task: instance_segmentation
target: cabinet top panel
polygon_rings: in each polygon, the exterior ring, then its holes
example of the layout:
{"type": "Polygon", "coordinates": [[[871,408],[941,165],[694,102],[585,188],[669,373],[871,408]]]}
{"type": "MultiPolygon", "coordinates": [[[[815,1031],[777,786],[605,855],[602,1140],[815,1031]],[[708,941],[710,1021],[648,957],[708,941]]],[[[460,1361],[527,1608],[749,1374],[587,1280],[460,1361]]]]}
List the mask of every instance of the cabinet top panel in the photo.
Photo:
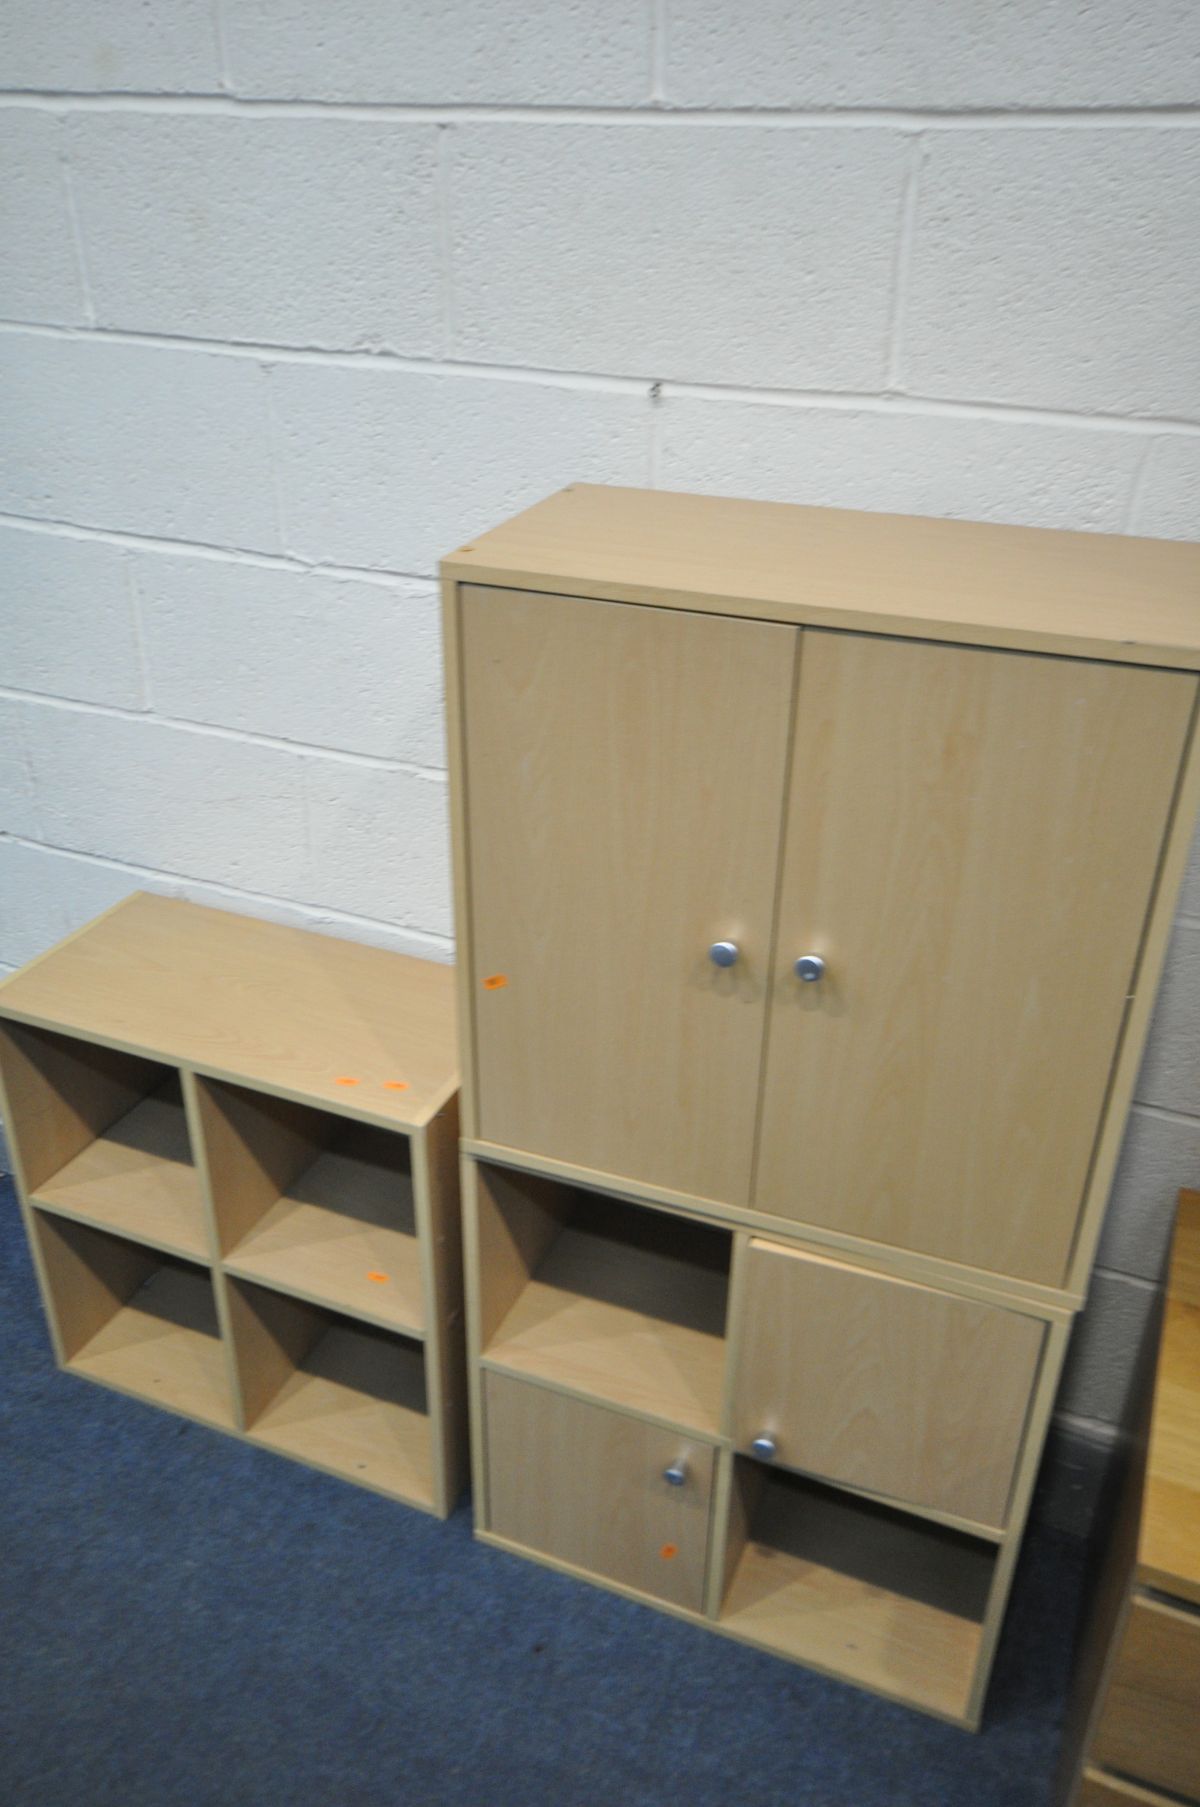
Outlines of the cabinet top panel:
{"type": "Polygon", "coordinates": [[[568,487],[448,556],[441,569],[450,579],[824,626],[1200,670],[1200,545],[1121,536],[914,517],[581,484],[568,487]]]}
{"type": "Polygon", "coordinates": [[[423,1127],[458,1088],[453,968],[316,933],[148,894],[135,894],[0,985],[0,1016],[115,1046],[397,1128],[423,1127]]]}

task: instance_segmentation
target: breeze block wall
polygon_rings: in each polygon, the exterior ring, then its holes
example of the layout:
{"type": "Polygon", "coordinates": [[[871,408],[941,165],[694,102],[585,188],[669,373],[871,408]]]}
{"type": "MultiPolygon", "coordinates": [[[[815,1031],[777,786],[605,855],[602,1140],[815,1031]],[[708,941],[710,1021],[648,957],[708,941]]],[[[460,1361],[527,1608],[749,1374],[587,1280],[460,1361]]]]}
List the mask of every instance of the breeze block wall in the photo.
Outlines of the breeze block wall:
{"type": "MultiPolygon", "coordinates": [[[[1179,0],[448,0],[8,0],[0,16],[0,421],[0,971],[19,964],[134,887],[162,890],[446,959],[452,954],[434,564],[439,553],[570,480],[595,480],[1186,539],[1200,528],[1200,7],[1179,0]]],[[[1194,860],[1093,1286],[1060,1400],[1066,1477],[1105,1447],[1160,1268],[1175,1189],[1200,1182],[1200,862],[1194,860]]]]}

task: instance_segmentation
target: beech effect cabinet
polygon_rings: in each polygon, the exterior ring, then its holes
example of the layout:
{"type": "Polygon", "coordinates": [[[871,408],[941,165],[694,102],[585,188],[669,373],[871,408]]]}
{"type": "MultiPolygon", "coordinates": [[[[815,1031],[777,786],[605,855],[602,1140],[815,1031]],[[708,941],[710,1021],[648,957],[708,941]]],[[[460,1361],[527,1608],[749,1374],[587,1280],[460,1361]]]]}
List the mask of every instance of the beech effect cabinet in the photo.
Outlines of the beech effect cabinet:
{"type": "Polygon", "coordinates": [[[976,1722],[1072,1315],[1081,1303],[1195,814],[1199,553],[1191,547],[576,486],[464,548],[444,564],[459,943],[469,1323],[480,1533],[965,1723],[976,1722]]]}
{"type": "Polygon", "coordinates": [[[445,1518],[466,1481],[466,1439],[457,1153],[457,1057],[451,975],[447,967],[166,898],[135,894],[0,985],[0,1101],[55,1356],[66,1369],[445,1518]]]}

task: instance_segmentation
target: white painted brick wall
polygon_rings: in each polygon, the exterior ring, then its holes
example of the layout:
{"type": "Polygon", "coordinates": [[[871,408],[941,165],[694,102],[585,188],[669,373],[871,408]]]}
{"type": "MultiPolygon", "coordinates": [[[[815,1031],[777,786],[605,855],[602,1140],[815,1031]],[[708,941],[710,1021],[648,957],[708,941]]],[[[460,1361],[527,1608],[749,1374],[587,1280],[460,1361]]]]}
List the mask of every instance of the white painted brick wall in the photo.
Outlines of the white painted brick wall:
{"type": "Polygon", "coordinates": [[[67,141],[96,322],[102,327],[278,345],[379,349],[426,356],[442,351],[435,127],[331,118],[242,118],[89,113],[69,122],[67,141]]]}
{"type": "Polygon", "coordinates": [[[724,107],[999,108],[1027,109],[1194,104],[1200,87],[1200,19],[1192,0],[1019,0],[964,5],[961,0],[759,0],[746,9],[721,0],[669,0],[668,92],[679,105],[724,107]]]}
{"type": "Polygon", "coordinates": [[[128,562],[141,613],[147,693],[154,711],[165,717],[371,756],[436,771],[445,767],[439,611],[435,584],[404,579],[324,576],[315,572],[146,551],[127,553],[105,546],[102,552],[128,562]]]}
{"type": "MultiPolygon", "coordinates": [[[[1191,0],[746,0],[146,0],[9,0],[0,15],[0,420],[0,971],[15,966],[138,885],[447,958],[451,952],[435,562],[439,553],[564,482],[583,478],[1194,539],[1200,529],[1200,11],[1191,0]]],[[[1101,1248],[1099,1278],[1063,1391],[1064,1425],[1092,1436],[1117,1414],[1179,1185],[1200,1180],[1200,851],[1196,853],[1101,1248]]]]}
{"type": "Polygon", "coordinates": [[[70,211],[62,164],[63,124],[52,115],[12,110],[0,116],[0,242],[6,249],[0,260],[0,317],[15,320],[41,320],[67,325],[84,323],[86,311],[80,270],[72,239],[70,211]]]}
{"type": "Polygon", "coordinates": [[[647,397],[632,390],[614,392],[533,380],[496,379],[455,371],[434,374],[392,366],[343,368],[309,361],[277,364],[272,374],[280,482],[289,548],[307,560],[420,574],[434,571],[438,557],[498,520],[563,486],[564,471],[579,480],[635,484],[649,481],[647,397]]]}
{"type": "Polygon", "coordinates": [[[1197,230],[1200,226],[1200,134],[1188,130],[1048,130],[932,133],[924,150],[910,264],[900,371],[904,383],[921,393],[1022,405],[1033,395],[1045,406],[1082,411],[1143,412],[1194,419],[1200,414],[1200,311],[1196,282],[1197,230]]]}
{"type": "Polygon", "coordinates": [[[0,512],[133,533],[268,550],[278,547],[279,533],[266,378],[263,368],[251,359],[117,342],[100,336],[61,337],[0,330],[0,512]]]}
{"type": "Polygon", "coordinates": [[[121,548],[95,540],[54,536],[11,525],[0,527],[0,579],[3,589],[0,677],[6,688],[137,711],[146,706],[128,556],[121,548]]]}
{"type": "Polygon", "coordinates": [[[491,361],[769,387],[877,390],[886,382],[892,269],[911,145],[899,131],[802,131],[700,124],[686,131],[650,125],[525,126],[463,125],[449,134],[451,260],[454,277],[454,346],[461,355],[491,361]]]}
{"type": "Polygon", "coordinates": [[[337,101],[442,104],[637,105],[646,99],[649,83],[650,28],[643,0],[499,0],[336,0],[235,0],[225,8],[224,33],[232,91],[246,96],[308,98],[337,101]]]}
{"type": "Polygon", "coordinates": [[[670,396],[661,404],[662,442],[659,476],[663,488],[733,494],[751,493],[782,502],[802,496],[813,504],[1008,521],[1034,519],[1041,525],[1119,532],[1144,449],[1132,435],[1117,436],[1076,426],[905,411],[889,406],[834,409],[670,396]]]}

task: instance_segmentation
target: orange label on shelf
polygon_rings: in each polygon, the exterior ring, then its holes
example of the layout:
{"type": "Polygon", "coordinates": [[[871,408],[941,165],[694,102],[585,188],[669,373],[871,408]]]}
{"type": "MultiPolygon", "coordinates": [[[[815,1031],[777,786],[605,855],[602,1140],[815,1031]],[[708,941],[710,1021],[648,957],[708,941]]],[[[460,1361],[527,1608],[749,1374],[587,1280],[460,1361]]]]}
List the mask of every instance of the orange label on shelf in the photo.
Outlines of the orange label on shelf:
{"type": "Polygon", "coordinates": [[[410,1089],[409,1082],[398,1080],[390,1080],[384,1082],[384,1089],[399,1091],[405,1091],[410,1089]]]}
{"type": "Polygon", "coordinates": [[[678,1547],[672,1543],[665,1543],[660,1550],[660,1556],[664,1559],[670,1559],[675,1557],[678,1552],[678,1547]]]}
{"type": "Polygon", "coordinates": [[[360,1080],[357,1077],[342,1075],[335,1078],[335,1083],[342,1086],[353,1086],[359,1084],[360,1080]]]}
{"type": "Polygon", "coordinates": [[[509,979],[503,974],[493,974],[483,979],[483,988],[489,990],[495,990],[506,987],[509,979]]]}
{"type": "Polygon", "coordinates": [[[370,1270],[366,1276],[368,1280],[377,1283],[385,1283],[389,1280],[389,1276],[384,1272],[376,1270],[370,1270]]]}

